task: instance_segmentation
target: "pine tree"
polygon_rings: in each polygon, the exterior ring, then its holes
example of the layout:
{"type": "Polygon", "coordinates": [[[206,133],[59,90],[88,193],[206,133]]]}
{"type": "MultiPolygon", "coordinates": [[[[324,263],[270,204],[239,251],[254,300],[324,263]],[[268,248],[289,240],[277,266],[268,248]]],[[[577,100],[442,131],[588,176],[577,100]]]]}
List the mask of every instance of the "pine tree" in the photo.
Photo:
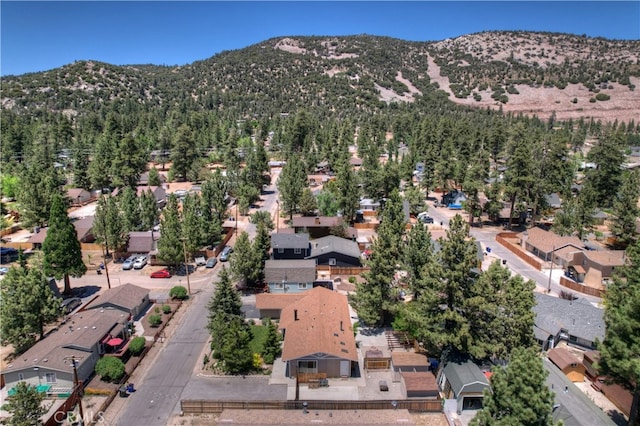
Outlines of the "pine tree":
{"type": "Polygon", "coordinates": [[[140,205],[136,189],[126,186],[118,195],[118,201],[122,217],[123,226],[126,233],[141,230],[140,205]]]}
{"type": "Polygon", "coordinates": [[[176,266],[184,261],[184,249],[182,243],[182,230],[178,208],[178,201],[175,194],[170,194],[160,222],[160,237],[158,241],[158,257],[162,260],[172,265],[176,266]]]}
{"type": "Polygon", "coordinates": [[[304,188],[300,199],[299,206],[300,213],[304,216],[312,216],[316,215],[317,209],[317,202],[315,197],[309,188],[304,188]]]}
{"type": "Polygon", "coordinates": [[[185,179],[187,178],[187,174],[192,168],[197,156],[193,132],[186,124],[181,124],[176,131],[173,141],[171,153],[172,167],[173,174],[176,178],[185,179]]]}
{"type": "Polygon", "coordinates": [[[590,169],[586,174],[583,190],[587,188],[593,191],[594,201],[597,201],[599,207],[611,207],[619,188],[623,170],[621,166],[624,162],[625,156],[623,149],[624,145],[624,135],[619,131],[612,134],[601,137],[589,152],[587,159],[596,164],[596,169],[590,169]]]}
{"type": "Polygon", "coordinates": [[[141,229],[145,231],[151,230],[155,226],[158,224],[160,213],[156,199],[151,190],[152,189],[148,189],[142,193],[139,202],[139,206],[141,229]]]}
{"type": "Polygon", "coordinates": [[[361,319],[368,325],[380,325],[388,322],[398,300],[390,284],[393,280],[395,272],[401,260],[402,252],[400,244],[404,233],[404,217],[401,198],[396,190],[386,202],[381,214],[381,223],[378,229],[378,235],[373,241],[371,249],[372,253],[365,263],[371,269],[363,274],[364,281],[356,284],[356,292],[353,298],[354,307],[361,319]]]}
{"type": "Polygon", "coordinates": [[[227,328],[222,337],[222,346],[220,350],[220,354],[223,361],[223,367],[226,373],[231,374],[237,374],[249,372],[253,367],[253,355],[250,344],[252,339],[252,334],[250,328],[241,317],[233,316],[227,324],[227,328]]]}
{"type": "Polygon", "coordinates": [[[628,170],[623,176],[622,183],[616,196],[613,202],[613,211],[614,217],[611,223],[610,229],[616,238],[616,243],[622,247],[625,247],[635,241],[637,237],[636,226],[636,221],[640,214],[640,207],[638,207],[638,200],[640,197],[640,172],[637,170],[628,170]]]}
{"type": "Polygon", "coordinates": [[[281,208],[284,212],[288,213],[291,220],[294,213],[298,210],[303,191],[306,184],[306,175],[303,162],[296,159],[290,158],[283,167],[278,180],[277,185],[280,195],[281,208]]]}
{"type": "Polygon", "coordinates": [[[612,381],[621,385],[632,392],[633,400],[628,425],[635,425],[640,418],[640,240],[627,248],[626,252],[628,260],[628,264],[616,271],[613,284],[608,286],[604,301],[605,306],[604,319],[606,327],[604,341],[597,344],[600,353],[599,370],[601,375],[609,377],[612,381]]]}
{"type": "Polygon", "coordinates": [[[227,268],[223,266],[219,274],[219,281],[217,284],[216,289],[208,306],[209,316],[208,328],[212,338],[211,347],[218,355],[222,348],[222,338],[227,330],[230,319],[234,317],[239,317],[244,319],[244,315],[241,309],[242,305],[242,301],[238,292],[233,288],[227,268]]]}
{"type": "Polygon", "coordinates": [[[233,278],[244,283],[250,287],[254,285],[259,277],[261,270],[260,268],[262,256],[257,254],[251,243],[247,232],[243,231],[238,237],[235,244],[233,255],[230,261],[231,265],[230,266],[233,278]]]}
{"type": "Polygon", "coordinates": [[[0,288],[0,333],[3,343],[9,343],[13,346],[16,353],[22,353],[32,345],[36,339],[44,336],[45,326],[58,318],[60,314],[60,299],[56,298],[51,289],[48,280],[43,273],[41,265],[36,264],[31,267],[23,266],[10,268],[4,279],[0,288]]]}
{"type": "Polygon", "coordinates": [[[47,235],[42,245],[44,256],[43,266],[46,273],[58,279],[64,278],[64,294],[70,294],[71,290],[69,276],[76,278],[82,277],[85,273],[87,269],[82,259],[82,255],[80,243],[78,240],[76,230],[67,213],[66,207],[62,197],[58,195],[53,198],[50,215],[47,235]]]}
{"type": "Polygon", "coordinates": [[[473,426],[506,425],[553,425],[552,413],[553,399],[553,394],[544,381],[548,373],[544,368],[542,359],[531,349],[524,349],[518,348],[513,351],[506,367],[499,366],[494,369],[491,379],[491,391],[485,391],[483,402],[483,409],[479,411],[471,422],[473,426]]]}
{"type": "Polygon", "coordinates": [[[433,250],[434,250],[429,229],[423,223],[417,223],[411,229],[408,235],[404,253],[404,260],[405,266],[408,272],[409,283],[409,287],[415,298],[418,298],[421,292],[421,284],[423,280],[424,267],[428,264],[430,259],[434,256],[433,250]]]}
{"type": "Polygon", "coordinates": [[[41,393],[34,387],[23,381],[17,384],[15,388],[16,393],[10,398],[8,398],[3,408],[11,414],[4,424],[12,426],[22,426],[37,425],[41,424],[40,418],[47,413],[47,409],[42,404],[46,394],[41,393]]]}
{"type": "Polygon", "coordinates": [[[122,216],[120,213],[119,206],[116,198],[101,196],[96,207],[92,229],[93,234],[97,242],[104,245],[106,255],[108,256],[111,250],[118,250],[125,244],[126,234],[122,216]]]}
{"type": "Polygon", "coordinates": [[[267,319],[265,326],[267,327],[267,335],[265,340],[264,347],[262,354],[264,362],[267,364],[273,364],[274,360],[281,354],[281,348],[282,336],[279,332],[277,326],[271,319],[267,319]]]}
{"type": "Polygon", "coordinates": [[[337,200],[339,208],[342,212],[342,214],[348,223],[352,223],[354,221],[356,213],[359,207],[359,199],[360,191],[358,185],[357,177],[348,161],[340,165],[337,172],[335,181],[338,192],[337,200]]]}

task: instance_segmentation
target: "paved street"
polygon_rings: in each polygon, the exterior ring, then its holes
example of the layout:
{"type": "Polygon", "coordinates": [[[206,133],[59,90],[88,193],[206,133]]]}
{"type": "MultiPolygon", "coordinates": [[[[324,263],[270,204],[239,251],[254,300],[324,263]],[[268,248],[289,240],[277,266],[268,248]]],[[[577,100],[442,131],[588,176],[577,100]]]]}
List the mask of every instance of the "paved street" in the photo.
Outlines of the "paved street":
{"type": "MultiPolygon", "coordinates": [[[[259,394],[262,399],[286,399],[286,386],[265,392],[266,382],[260,378],[245,379],[239,378],[226,378],[222,379],[200,376],[194,374],[202,360],[202,354],[209,337],[206,327],[208,320],[207,306],[213,294],[215,287],[212,283],[217,282],[217,274],[222,266],[218,264],[211,273],[210,270],[199,271],[189,277],[193,294],[192,300],[182,306],[186,311],[175,330],[174,334],[166,340],[161,351],[143,376],[135,378],[137,391],[128,397],[121,411],[117,413],[112,424],[125,426],[132,425],[154,425],[165,424],[172,415],[180,414],[180,399],[209,398],[222,395],[227,399],[245,399],[259,394]]],[[[277,207],[275,185],[272,190],[262,196],[263,199],[261,209],[274,212],[277,207]]],[[[246,230],[252,240],[255,235],[255,226],[244,218],[239,223],[239,232],[246,230]]],[[[174,276],[164,287],[168,289],[175,284],[174,276]]],[[[274,173],[272,183],[276,181],[278,173],[274,173]]],[[[186,280],[181,278],[184,286],[186,280]]]]}

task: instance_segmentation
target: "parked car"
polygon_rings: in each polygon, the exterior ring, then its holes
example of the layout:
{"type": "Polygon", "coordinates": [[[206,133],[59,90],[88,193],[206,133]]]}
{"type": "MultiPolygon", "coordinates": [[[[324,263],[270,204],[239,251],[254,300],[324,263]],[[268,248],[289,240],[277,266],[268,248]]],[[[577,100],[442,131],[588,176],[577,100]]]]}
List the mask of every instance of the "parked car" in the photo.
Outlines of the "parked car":
{"type": "Polygon", "coordinates": [[[214,257],[212,257],[208,259],[205,266],[207,268],[214,268],[217,263],[217,259],[214,257]]]}
{"type": "Polygon", "coordinates": [[[0,267],[0,275],[5,275],[7,272],[8,274],[9,268],[5,267],[0,267]]]}
{"type": "Polygon", "coordinates": [[[60,306],[63,313],[66,314],[70,313],[80,306],[82,304],[82,300],[80,298],[76,297],[72,297],[62,301],[61,306],[60,306]]]}
{"type": "Polygon", "coordinates": [[[138,256],[134,255],[130,256],[123,262],[122,267],[123,270],[129,270],[133,268],[133,265],[136,260],[137,260],[138,256]]]}
{"type": "Polygon", "coordinates": [[[206,265],[206,261],[205,257],[199,256],[194,259],[197,266],[202,266],[206,265]]]}
{"type": "Polygon", "coordinates": [[[136,261],[134,262],[133,267],[135,269],[140,269],[145,268],[143,267],[147,265],[148,259],[147,261],[147,256],[140,256],[142,257],[138,257],[136,261]]]}
{"type": "Polygon", "coordinates": [[[434,223],[434,219],[428,215],[428,212],[424,211],[426,212],[422,212],[417,215],[417,218],[420,222],[430,224],[434,223]]]}
{"type": "Polygon", "coordinates": [[[168,269],[161,269],[150,274],[150,277],[153,278],[171,278],[172,274],[171,273],[168,269]]]}
{"type": "Polygon", "coordinates": [[[229,260],[230,256],[230,255],[233,251],[233,248],[229,246],[225,246],[221,253],[220,258],[219,258],[221,262],[225,262],[229,260]]]}

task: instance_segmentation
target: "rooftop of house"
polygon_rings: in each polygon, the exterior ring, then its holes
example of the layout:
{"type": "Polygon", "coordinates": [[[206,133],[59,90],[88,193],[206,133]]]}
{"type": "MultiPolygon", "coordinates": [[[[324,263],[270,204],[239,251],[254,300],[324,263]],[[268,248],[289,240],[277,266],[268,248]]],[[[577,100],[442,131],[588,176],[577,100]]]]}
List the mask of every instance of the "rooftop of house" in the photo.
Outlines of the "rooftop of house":
{"type": "Polygon", "coordinates": [[[309,249],[309,233],[288,233],[279,232],[271,234],[271,249],[309,249]]]}
{"type": "Polygon", "coordinates": [[[86,308],[88,310],[98,309],[107,305],[111,305],[121,309],[122,311],[129,312],[139,305],[149,293],[149,290],[127,282],[126,284],[117,286],[107,290],[89,304],[86,308]]]}
{"type": "Polygon", "coordinates": [[[625,251],[621,250],[601,250],[595,251],[591,250],[589,251],[585,251],[584,254],[589,260],[602,266],[621,266],[625,265],[625,251]]]}
{"type": "Polygon", "coordinates": [[[267,283],[293,282],[304,283],[313,282],[316,278],[316,262],[313,260],[284,259],[286,260],[267,260],[264,267],[265,279],[267,283]]]}
{"type": "Polygon", "coordinates": [[[324,237],[318,238],[311,241],[311,249],[310,258],[314,258],[323,254],[335,252],[356,258],[360,258],[360,251],[357,242],[347,239],[331,235],[324,237]]]}
{"type": "Polygon", "coordinates": [[[590,341],[595,341],[597,337],[600,341],[604,338],[605,326],[603,316],[603,310],[594,306],[586,299],[580,298],[572,301],[540,293],[535,293],[536,303],[533,310],[536,315],[535,324],[539,329],[551,335],[556,336],[563,329],[568,331],[572,335],[590,341]]]}
{"type": "Polygon", "coordinates": [[[526,241],[531,245],[541,251],[549,254],[552,251],[561,249],[566,246],[571,245],[579,249],[585,246],[580,239],[574,236],[560,236],[552,232],[536,227],[532,227],[526,231],[527,238],[526,241]]]}
{"type": "Polygon", "coordinates": [[[114,310],[93,310],[89,311],[81,311],[71,316],[66,323],[53,331],[21,355],[16,358],[6,367],[6,371],[17,371],[27,368],[39,367],[63,371],[69,371],[72,367],[67,359],[72,356],[79,358],[87,358],[92,346],[99,342],[107,333],[116,336],[122,332],[124,323],[127,319],[126,315],[121,317],[122,312],[114,310]]]}
{"type": "Polygon", "coordinates": [[[295,302],[304,297],[305,297],[305,293],[272,294],[268,293],[260,293],[256,295],[256,308],[262,310],[281,310],[285,307],[295,302]]]}
{"type": "Polygon", "coordinates": [[[279,326],[286,331],[282,356],[283,362],[314,354],[324,354],[353,361],[358,361],[358,357],[353,330],[351,325],[347,297],[344,295],[322,287],[316,287],[304,293],[304,297],[286,306],[282,311],[279,326]]]}
{"type": "MultiPolygon", "coordinates": [[[[79,241],[80,240],[84,239],[91,231],[93,224],[94,216],[87,216],[72,222],[76,231],[77,236],[79,241]]],[[[48,231],[48,227],[46,228],[42,228],[36,233],[32,234],[28,241],[29,243],[34,244],[42,244],[46,238],[48,231]]]]}

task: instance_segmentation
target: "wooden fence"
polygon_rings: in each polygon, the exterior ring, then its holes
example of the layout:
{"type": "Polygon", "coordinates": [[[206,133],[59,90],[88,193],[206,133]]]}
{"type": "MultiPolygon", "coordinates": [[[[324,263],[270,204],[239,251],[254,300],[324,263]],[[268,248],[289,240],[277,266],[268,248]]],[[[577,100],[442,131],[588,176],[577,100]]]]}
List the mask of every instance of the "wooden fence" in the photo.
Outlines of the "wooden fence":
{"type": "Polygon", "coordinates": [[[338,267],[326,265],[316,265],[316,272],[329,272],[330,275],[343,275],[358,276],[362,273],[371,270],[367,267],[338,267]]]}
{"type": "Polygon", "coordinates": [[[340,400],[276,401],[224,401],[202,400],[181,400],[181,411],[185,414],[220,414],[224,409],[261,410],[300,410],[304,408],[303,403],[307,404],[306,408],[310,410],[371,410],[394,409],[406,409],[411,412],[442,412],[442,400],[436,399],[412,399],[407,400],[344,401],[340,400]]]}
{"type": "Polygon", "coordinates": [[[592,296],[600,297],[600,298],[604,297],[605,291],[600,289],[593,288],[576,282],[567,278],[568,277],[562,276],[560,278],[560,285],[583,294],[586,294],[592,296]]]}
{"type": "Polygon", "coordinates": [[[542,262],[537,260],[531,256],[530,256],[519,246],[507,240],[510,239],[517,238],[517,233],[509,232],[503,232],[496,235],[496,241],[512,252],[522,260],[530,265],[534,267],[538,270],[542,270],[542,262]]]}

